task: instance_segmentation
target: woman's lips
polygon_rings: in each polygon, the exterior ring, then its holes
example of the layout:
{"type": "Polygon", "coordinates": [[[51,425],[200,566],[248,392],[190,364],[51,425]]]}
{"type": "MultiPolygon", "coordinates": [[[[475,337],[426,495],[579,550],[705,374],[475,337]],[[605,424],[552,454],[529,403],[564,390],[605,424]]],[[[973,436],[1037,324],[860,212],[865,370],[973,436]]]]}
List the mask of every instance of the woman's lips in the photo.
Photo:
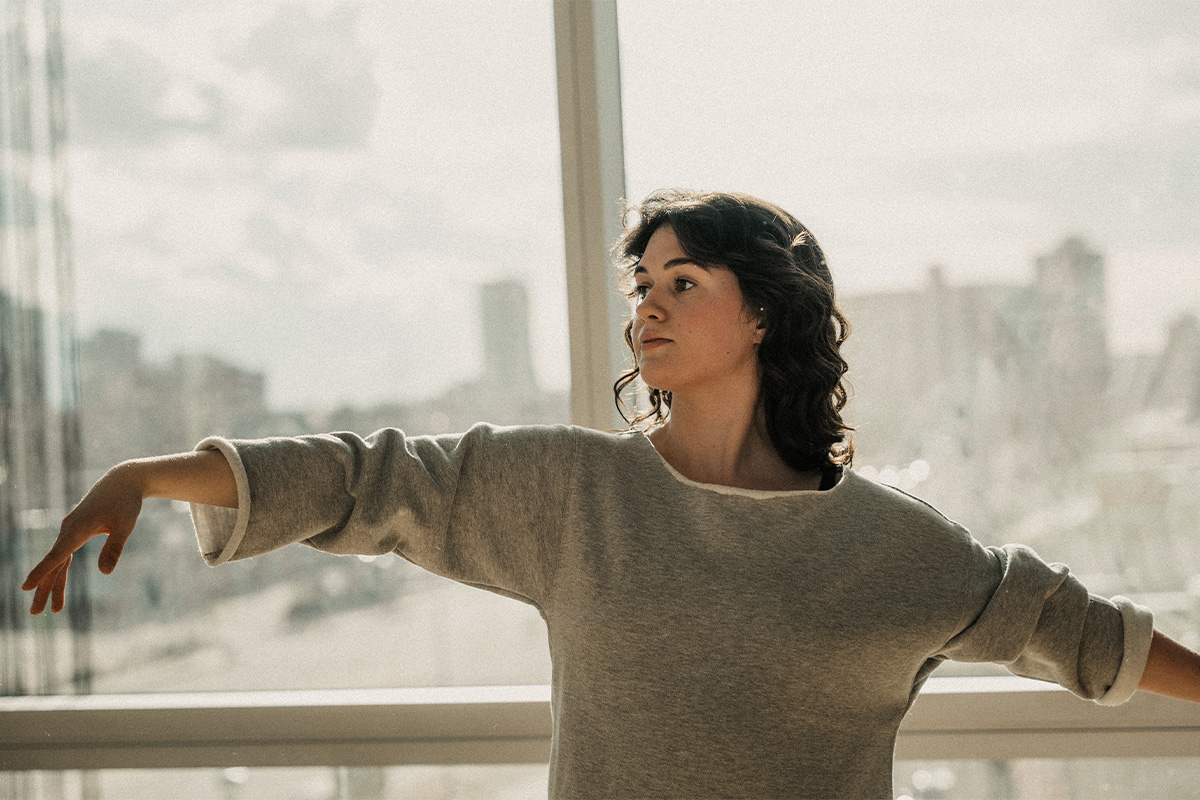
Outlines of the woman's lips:
{"type": "Polygon", "coordinates": [[[645,351],[653,349],[671,342],[671,340],[659,337],[648,337],[642,339],[640,343],[641,351],[645,351]]]}

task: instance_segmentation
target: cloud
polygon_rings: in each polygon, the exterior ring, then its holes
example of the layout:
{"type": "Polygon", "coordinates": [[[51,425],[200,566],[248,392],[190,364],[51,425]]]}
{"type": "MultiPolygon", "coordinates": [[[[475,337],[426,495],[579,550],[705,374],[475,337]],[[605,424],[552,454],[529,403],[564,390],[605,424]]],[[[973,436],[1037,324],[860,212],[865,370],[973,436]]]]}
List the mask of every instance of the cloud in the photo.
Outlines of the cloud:
{"type": "Polygon", "coordinates": [[[153,147],[180,135],[202,135],[238,150],[257,152],[282,149],[345,149],[365,146],[378,109],[379,91],[370,54],[364,47],[359,32],[359,9],[344,5],[321,12],[286,4],[246,33],[230,35],[229,28],[212,28],[207,35],[179,39],[183,51],[171,53],[160,41],[110,27],[108,38],[98,43],[80,31],[68,49],[68,74],[76,142],[88,147],[153,147]]]}
{"type": "Polygon", "coordinates": [[[183,133],[213,132],[221,127],[221,103],[218,91],[212,86],[196,86],[195,102],[185,109],[178,106],[171,73],[166,63],[135,43],[115,39],[107,41],[95,55],[86,55],[69,49],[68,83],[73,117],[72,133],[78,143],[95,147],[143,147],[160,143],[169,137],[183,133]]]}
{"type": "Polygon", "coordinates": [[[221,60],[238,71],[241,89],[230,87],[230,94],[238,105],[238,127],[246,143],[256,147],[317,149],[355,147],[365,145],[377,110],[379,90],[374,76],[371,56],[363,47],[358,31],[359,9],[343,5],[317,15],[304,6],[281,6],[264,24],[252,30],[246,38],[220,50],[221,60]]]}

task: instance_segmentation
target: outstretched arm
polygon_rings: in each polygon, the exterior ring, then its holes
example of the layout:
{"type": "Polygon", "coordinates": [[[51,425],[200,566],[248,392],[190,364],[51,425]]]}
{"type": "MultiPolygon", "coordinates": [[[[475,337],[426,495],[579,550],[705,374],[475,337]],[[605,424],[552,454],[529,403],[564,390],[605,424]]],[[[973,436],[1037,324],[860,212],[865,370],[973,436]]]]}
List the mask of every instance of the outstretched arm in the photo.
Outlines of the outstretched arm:
{"type": "Polygon", "coordinates": [[[65,585],[73,554],[95,535],[107,535],[107,540],[99,556],[99,568],[105,575],[112,572],[133,529],[145,498],[155,497],[236,508],[238,504],[237,486],[232,472],[224,456],[215,451],[208,450],[123,462],[107,472],[64,519],[58,536],[50,551],[31,571],[22,586],[25,591],[34,590],[31,613],[41,613],[50,599],[52,612],[61,611],[65,604],[65,585]]]}
{"type": "Polygon", "coordinates": [[[1200,702],[1200,655],[1155,630],[1146,666],[1138,689],[1179,699],[1200,702]]]}

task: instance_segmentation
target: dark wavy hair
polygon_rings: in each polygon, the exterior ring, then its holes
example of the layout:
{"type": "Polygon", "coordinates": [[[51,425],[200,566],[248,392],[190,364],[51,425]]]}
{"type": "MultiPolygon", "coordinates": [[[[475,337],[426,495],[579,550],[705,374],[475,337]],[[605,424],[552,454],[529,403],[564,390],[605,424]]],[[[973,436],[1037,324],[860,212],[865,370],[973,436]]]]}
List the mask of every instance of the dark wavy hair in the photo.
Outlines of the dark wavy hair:
{"type": "MultiPolygon", "coordinates": [[[[771,203],[743,194],[664,189],[654,192],[640,204],[626,207],[623,233],[611,250],[627,286],[654,232],[663,225],[671,226],[684,252],[700,264],[728,268],[736,277],[746,305],[766,326],[758,352],[761,381],[760,396],[766,416],[767,433],[784,462],[797,471],[837,470],[851,465],[853,454],[852,429],[843,422],[841,412],[849,399],[844,376],[848,367],[839,350],[849,333],[849,324],[836,304],[832,279],[823,253],[810,231],[789,213],[771,203]]],[[[622,394],[640,375],[636,363],[614,383],[615,400],[622,415],[632,426],[665,422],[670,412],[671,392],[649,388],[649,411],[631,418],[622,394]]],[[[633,353],[632,318],[625,326],[624,339],[633,353]]]]}

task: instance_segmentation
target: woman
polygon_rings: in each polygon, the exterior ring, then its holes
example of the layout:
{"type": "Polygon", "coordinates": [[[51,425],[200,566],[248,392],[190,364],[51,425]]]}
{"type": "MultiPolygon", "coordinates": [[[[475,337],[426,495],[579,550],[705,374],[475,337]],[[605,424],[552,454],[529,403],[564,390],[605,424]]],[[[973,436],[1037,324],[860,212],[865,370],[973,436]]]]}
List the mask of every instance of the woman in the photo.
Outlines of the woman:
{"type": "Polygon", "coordinates": [[[552,796],[891,797],[891,757],[897,728],[928,674],[943,660],[999,661],[1017,673],[1054,681],[1102,704],[1120,703],[1140,688],[1200,701],[1200,657],[1153,631],[1150,612],[1125,599],[1092,597],[1061,565],[1049,566],[1024,547],[987,548],[922,502],[851,472],[852,449],[842,419],[845,330],[823,255],[810,233],[786,211],[745,195],[662,192],[649,197],[615,249],[629,277],[636,311],[625,332],[637,367],[617,383],[617,393],[638,375],[650,388],[649,432],[604,433],[574,427],[476,428],[460,436],[410,437],[388,428],[364,439],[349,433],[260,441],[204,440],[193,453],[123,463],[106,474],[64,521],[60,538],[24,584],[35,592],[32,611],[61,610],[70,555],[92,536],[107,533],[99,568],[111,573],[146,496],[191,501],[202,551],[210,564],[251,556],[297,541],[335,553],[399,554],[434,572],[532,603],[547,621],[553,666],[552,796]]]}

